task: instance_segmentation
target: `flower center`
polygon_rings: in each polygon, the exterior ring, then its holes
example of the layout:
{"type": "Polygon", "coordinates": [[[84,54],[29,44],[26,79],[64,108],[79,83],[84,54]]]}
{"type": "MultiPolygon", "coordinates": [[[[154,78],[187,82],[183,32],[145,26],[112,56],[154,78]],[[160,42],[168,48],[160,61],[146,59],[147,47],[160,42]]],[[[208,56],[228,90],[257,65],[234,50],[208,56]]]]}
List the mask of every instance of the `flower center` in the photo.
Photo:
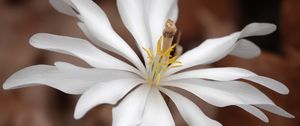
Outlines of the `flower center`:
{"type": "MultiPolygon", "coordinates": [[[[153,51],[149,49],[144,49],[148,56],[148,62],[147,69],[148,73],[147,80],[149,85],[154,85],[159,86],[163,78],[164,73],[169,69],[181,66],[181,62],[177,61],[178,56],[180,55],[182,51],[181,46],[175,46],[179,43],[172,44],[172,42],[177,30],[175,25],[173,21],[169,19],[166,23],[165,26],[164,33],[163,31],[163,36],[161,36],[157,43],[156,52],[155,56],[153,52],[153,51]]],[[[179,38],[178,36],[177,39],[179,38]]]]}

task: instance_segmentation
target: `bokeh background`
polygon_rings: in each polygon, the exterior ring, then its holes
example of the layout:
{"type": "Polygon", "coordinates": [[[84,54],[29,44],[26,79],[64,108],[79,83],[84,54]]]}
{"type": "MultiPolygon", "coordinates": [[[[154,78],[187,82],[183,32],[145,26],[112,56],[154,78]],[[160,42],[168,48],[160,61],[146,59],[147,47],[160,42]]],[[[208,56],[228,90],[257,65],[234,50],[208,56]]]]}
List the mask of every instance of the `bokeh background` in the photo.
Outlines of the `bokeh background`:
{"type": "MultiPolygon", "coordinates": [[[[247,60],[229,56],[211,66],[235,66],[245,68],[253,71],[261,75],[271,77],[284,83],[290,88],[290,94],[285,96],[277,94],[265,88],[259,87],[279,105],[297,117],[294,119],[288,119],[267,113],[270,118],[270,123],[264,123],[254,117],[246,112],[236,107],[217,108],[207,104],[199,99],[192,96],[191,97],[205,112],[209,116],[219,121],[226,126],[300,126],[300,120],[300,77],[300,0],[209,0],[179,0],[180,8],[179,20],[176,25],[182,32],[181,44],[183,45],[185,51],[198,45],[207,38],[224,36],[241,29],[247,24],[251,22],[268,22],[276,24],[278,28],[277,32],[267,36],[254,38],[249,38],[263,49],[262,55],[255,59],[247,60]]],[[[12,74],[18,70],[25,67],[36,64],[52,64],[56,61],[66,61],[83,66],[87,65],[79,60],[65,55],[39,50],[32,47],[27,43],[29,39],[34,33],[43,32],[85,38],[82,33],[76,25],[77,19],[56,12],[50,5],[47,0],[0,0],[0,85],[12,74]]],[[[107,105],[102,105],[92,109],[82,120],[73,120],[73,113],[78,96],[72,96],[44,86],[34,87],[7,91],[0,88],[0,126],[107,126],[111,125],[111,106],[107,105]]],[[[113,26],[118,32],[123,37],[134,46],[132,38],[121,22],[116,6],[115,0],[95,0],[106,12],[113,26]]],[[[178,126],[185,126],[185,124],[175,108],[173,103],[169,101],[169,106],[178,126]]]]}

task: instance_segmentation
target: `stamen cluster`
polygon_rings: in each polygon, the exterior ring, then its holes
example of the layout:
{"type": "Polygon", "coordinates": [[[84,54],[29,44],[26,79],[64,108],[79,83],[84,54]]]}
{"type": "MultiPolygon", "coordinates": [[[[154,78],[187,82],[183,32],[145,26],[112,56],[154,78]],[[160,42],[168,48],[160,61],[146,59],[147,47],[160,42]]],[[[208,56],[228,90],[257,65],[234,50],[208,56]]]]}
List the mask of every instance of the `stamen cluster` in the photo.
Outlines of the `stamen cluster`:
{"type": "Polygon", "coordinates": [[[164,31],[163,36],[161,36],[157,43],[156,52],[155,56],[153,52],[151,49],[144,49],[148,56],[149,61],[148,62],[148,70],[148,75],[147,80],[149,85],[155,85],[159,86],[164,73],[169,69],[181,66],[181,62],[177,61],[178,56],[182,53],[177,51],[173,55],[172,52],[176,50],[178,49],[176,48],[181,46],[175,46],[178,44],[176,43],[172,45],[172,42],[177,30],[175,25],[173,21],[169,20],[166,23],[164,31]]]}

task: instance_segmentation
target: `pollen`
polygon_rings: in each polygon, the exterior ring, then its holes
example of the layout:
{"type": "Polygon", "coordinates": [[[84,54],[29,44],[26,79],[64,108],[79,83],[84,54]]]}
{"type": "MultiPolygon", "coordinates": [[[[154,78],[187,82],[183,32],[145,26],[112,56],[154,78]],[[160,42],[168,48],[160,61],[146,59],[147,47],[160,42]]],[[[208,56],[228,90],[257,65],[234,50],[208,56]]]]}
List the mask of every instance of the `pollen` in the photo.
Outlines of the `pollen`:
{"type": "Polygon", "coordinates": [[[165,30],[164,28],[163,36],[160,37],[157,43],[156,51],[155,55],[151,49],[149,49],[143,48],[147,55],[148,61],[147,65],[148,75],[147,80],[149,85],[154,85],[159,86],[163,77],[164,73],[169,69],[179,67],[183,64],[179,61],[177,61],[177,59],[181,53],[182,52],[178,52],[178,50],[181,51],[183,50],[177,47],[181,47],[176,45],[179,43],[172,44],[172,42],[177,30],[175,25],[173,21],[172,20],[168,20],[165,25],[165,30]]]}

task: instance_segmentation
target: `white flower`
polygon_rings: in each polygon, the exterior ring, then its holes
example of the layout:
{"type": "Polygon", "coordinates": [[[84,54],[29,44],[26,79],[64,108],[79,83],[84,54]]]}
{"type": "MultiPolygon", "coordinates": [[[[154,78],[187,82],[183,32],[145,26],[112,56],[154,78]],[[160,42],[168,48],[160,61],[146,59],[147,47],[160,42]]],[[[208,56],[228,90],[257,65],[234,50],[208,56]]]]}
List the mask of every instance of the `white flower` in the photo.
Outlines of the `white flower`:
{"type": "Polygon", "coordinates": [[[94,44],[126,58],[132,65],[126,63],[100,50],[86,40],[43,33],[35,34],[30,40],[30,44],[36,48],[48,50],[75,56],[83,60],[94,68],[84,68],[63,62],[57,62],[54,66],[46,65],[36,65],[20,70],[7,79],[4,85],[4,89],[12,89],[43,84],[57,89],[69,94],[82,94],[76,107],[74,116],[77,120],[82,117],[92,108],[101,104],[119,104],[113,108],[113,126],[130,126],[134,125],[153,126],[174,126],[174,121],[161,93],[167,95],[175,104],[186,123],[193,126],[217,126],[221,124],[205,115],[192,101],[168,88],[173,87],[181,88],[192,93],[212,105],[219,107],[235,105],[250,113],[263,121],[268,123],[268,117],[260,110],[262,109],[284,117],[293,118],[293,116],[279,107],[270,99],[258,89],[242,80],[248,80],[264,86],[281,94],[288,94],[288,88],[278,81],[258,75],[245,69],[232,67],[199,69],[182,72],[182,70],[195,66],[213,63],[228,55],[232,55],[244,58],[254,58],[260,54],[260,50],[255,44],[244,38],[251,36],[262,36],[275,31],[276,25],[264,23],[253,23],[246,26],[243,30],[224,37],[206,40],[199,46],[180,55],[180,49],[173,57],[170,52],[177,47],[170,45],[176,29],[174,25],[178,15],[178,9],[177,0],[117,0],[117,6],[123,22],[135,39],[145,64],[139,58],[123,39],[114,31],[105,13],[91,0],[49,0],[56,10],[79,19],[78,25],[94,44]]]}

